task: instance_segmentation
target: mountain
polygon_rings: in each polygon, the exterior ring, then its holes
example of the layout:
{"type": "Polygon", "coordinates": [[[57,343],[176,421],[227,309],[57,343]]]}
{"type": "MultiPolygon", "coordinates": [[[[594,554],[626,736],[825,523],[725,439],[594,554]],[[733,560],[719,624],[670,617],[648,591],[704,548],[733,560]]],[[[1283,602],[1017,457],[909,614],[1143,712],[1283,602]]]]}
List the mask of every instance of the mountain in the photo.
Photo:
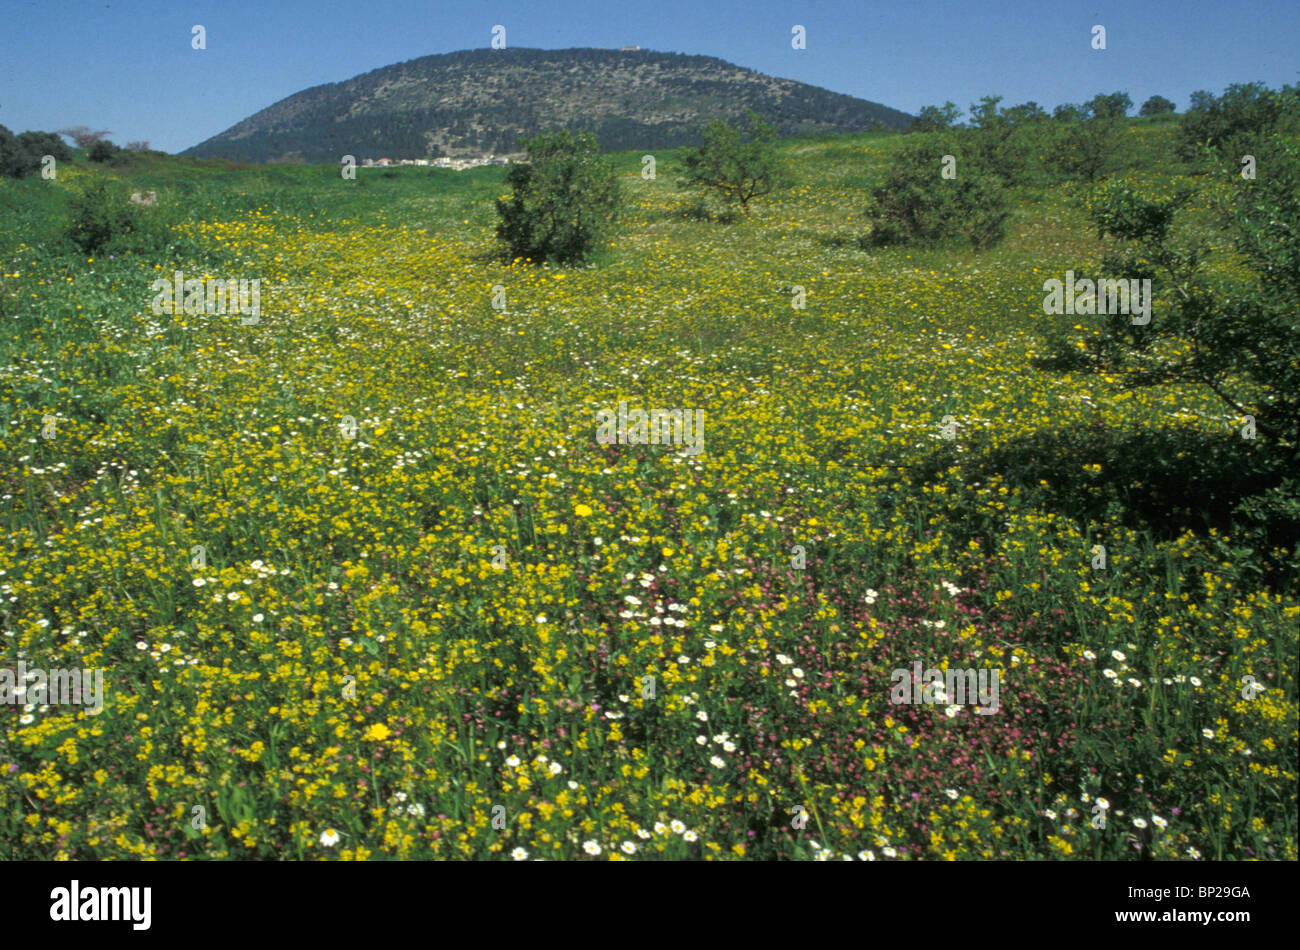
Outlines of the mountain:
{"type": "Polygon", "coordinates": [[[876,127],[900,130],[910,122],[910,115],[882,105],[790,80],[771,77],[707,56],[635,50],[513,48],[500,50],[478,49],[424,57],[374,70],[346,81],[313,87],[285,98],[182,154],[253,162],[292,161],[335,163],[343,156],[411,158],[519,152],[519,137],[554,127],[594,131],[604,150],[649,149],[698,144],[700,127],[716,117],[736,123],[751,107],[788,135],[861,131],[876,127]]]}

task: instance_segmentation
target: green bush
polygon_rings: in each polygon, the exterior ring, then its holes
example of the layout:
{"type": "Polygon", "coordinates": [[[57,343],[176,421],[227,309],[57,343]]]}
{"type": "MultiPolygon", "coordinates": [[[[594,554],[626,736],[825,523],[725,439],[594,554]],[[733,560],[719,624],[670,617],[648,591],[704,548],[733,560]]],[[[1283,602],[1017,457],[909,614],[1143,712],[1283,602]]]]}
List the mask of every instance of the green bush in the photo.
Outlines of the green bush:
{"type": "Polygon", "coordinates": [[[1295,134],[1300,131],[1300,87],[1286,86],[1275,92],[1260,82],[1230,85],[1219,98],[1201,90],[1192,96],[1193,107],[1185,116],[1180,130],[1178,152],[1184,160],[1193,161],[1209,156],[1234,162],[1252,151],[1254,143],[1273,132],[1295,134]]]}
{"type": "Polygon", "coordinates": [[[990,247],[1003,239],[1008,212],[1005,193],[993,177],[968,158],[953,137],[949,136],[902,149],[884,183],[874,190],[869,212],[872,222],[868,243],[878,246],[905,243],[932,245],[963,237],[978,249],[990,247]],[[942,178],[943,158],[949,154],[956,160],[956,178],[942,178]]]}
{"type": "Polygon", "coordinates": [[[562,130],[545,132],[525,141],[528,163],[511,165],[505,179],[512,189],[511,197],[495,201],[500,220],[495,231],[505,259],[577,263],[587,259],[605,246],[619,214],[622,196],[612,165],[600,156],[594,133],[573,134],[562,130]]]}
{"type": "Polygon", "coordinates": [[[1235,179],[1233,197],[1222,210],[1246,274],[1244,279],[1213,278],[1203,265],[1209,250],[1203,241],[1181,240],[1174,230],[1175,220],[1192,198],[1189,191],[1150,197],[1118,182],[1101,189],[1092,204],[1092,217],[1101,236],[1115,239],[1117,249],[1103,260],[1103,271],[1117,278],[1150,279],[1156,300],[1147,326],[1135,326],[1124,316],[1104,320],[1094,365],[1099,371],[1120,372],[1131,386],[1149,386],[1175,383],[1203,385],[1228,407],[1244,429],[1249,415],[1272,454],[1293,464],[1300,459],[1300,145],[1277,137],[1257,145],[1260,160],[1271,172],[1254,181],[1235,179]]]}
{"type": "Polygon", "coordinates": [[[97,163],[108,163],[114,160],[120,151],[119,147],[106,139],[100,139],[91,146],[87,155],[89,161],[97,163]]]}
{"type": "Polygon", "coordinates": [[[70,203],[71,217],[67,235],[84,254],[98,254],[112,247],[124,248],[141,230],[141,213],[137,206],[129,202],[127,193],[104,180],[96,179],[72,196],[70,203]]]}
{"type": "Polygon", "coordinates": [[[59,162],[72,161],[72,151],[55,133],[36,131],[26,131],[15,137],[5,126],[0,126],[0,177],[20,178],[39,173],[44,156],[51,155],[59,162]]]}
{"type": "Polygon", "coordinates": [[[907,133],[917,133],[937,131],[944,131],[952,128],[963,113],[955,103],[948,101],[942,107],[931,105],[922,107],[907,129],[907,133]]]}
{"type": "Polygon", "coordinates": [[[789,179],[775,145],[776,137],[775,129],[752,110],[748,114],[749,129],[745,135],[723,122],[715,120],[704,131],[704,146],[686,152],[683,162],[686,171],[682,183],[718,197],[727,205],[739,207],[741,211],[748,213],[750,200],[770,194],[789,183],[789,179]]]}
{"type": "Polygon", "coordinates": [[[1043,154],[1043,165],[1058,180],[1081,180],[1087,182],[1095,182],[1110,175],[1121,163],[1121,138],[1123,119],[1105,112],[1079,119],[1076,113],[1063,113],[1061,118],[1055,120],[1043,154]]]}
{"type": "Polygon", "coordinates": [[[1177,104],[1159,95],[1153,95],[1142,104],[1139,115],[1143,117],[1175,113],[1177,104]]]}
{"type": "Polygon", "coordinates": [[[976,166],[998,177],[1007,185],[1024,184],[1029,179],[1031,163],[1035,150],[1034,144],[1045,116],[1034,102],[1006,109],[998,109],[999,96],[984,96],[980,103],[971,106],[970,113],[974,128],[961,134],[969,156],[976,166]]]}

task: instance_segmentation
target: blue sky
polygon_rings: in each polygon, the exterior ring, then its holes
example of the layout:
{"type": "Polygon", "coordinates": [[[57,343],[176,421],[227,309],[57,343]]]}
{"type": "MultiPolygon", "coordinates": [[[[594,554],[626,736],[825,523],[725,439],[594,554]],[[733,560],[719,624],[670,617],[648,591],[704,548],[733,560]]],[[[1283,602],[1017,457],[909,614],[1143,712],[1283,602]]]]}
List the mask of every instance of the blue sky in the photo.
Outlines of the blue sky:
{"type": "Polygon", "coordinates": [[[1138,103],[1159,92],[1185,108],[1190,92],[1260,79],[1271,86],[1300,82],[1300,0],[1120,0],[755,0],[749,3],[702,0],[455,0],[213,0],[0,0],[0,123],[15,131],[82,125],[111,129],[114,141],[145,140],[169,152],[187,148],[296,91],[420,56],[489,45],[492,26],[505,25],[508,45],[547,48],[640,46],[649,49],[710,55],[747,67],[912,111],[950,99],[965,108],[984,94],[1001,94],[1009,105],[1031,99],[1046,107],[1123,89],[1138,103]],[[199,23],[207,30],[207,50],[191,50],[191,27],[199,23]],[[1092,25],[1107,27],[1107,50],[1090,48],[1092,25]],[[791,26],[806,26],[807,49],[791,49],[791,26]]]}

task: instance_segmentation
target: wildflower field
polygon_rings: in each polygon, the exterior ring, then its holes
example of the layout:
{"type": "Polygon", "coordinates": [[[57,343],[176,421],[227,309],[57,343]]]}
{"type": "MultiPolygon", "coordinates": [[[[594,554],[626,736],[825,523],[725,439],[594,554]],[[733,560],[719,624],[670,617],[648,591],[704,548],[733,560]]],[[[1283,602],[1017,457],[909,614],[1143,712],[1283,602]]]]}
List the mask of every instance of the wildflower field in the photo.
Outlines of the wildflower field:
{"type": "MultiPolygon", "coordinates": [[[[103,711],[33,702],[0,706],[0,858],[773,860],[1297,859],[1297,556],[1270,535],[1236,530],[1230,488],[1253,471],[1255,447],[1210,393],[1189,386],[1127,391],[1111,379],[1045,367],[1043,326],[1090,319],[1043,315],[1043,281],[1098,264],[1084,188],[1020,189],[1004,243],[992,250],[863,249],[863,205],[903,139],[875,134],[781,142],[798,182],[731,225],[691,217],[674,152],[659,152],[657,178],[643,179],[639,154],[614,156],[633,209],[594,267],[507,266],[490,257],[503,170],[364,169],[350,182],[334,167],[237,167],[169,159],[117,173],[69,165],[56,180],[0,181],[0,645],[6,666],[104,670],[103,711]],[[68,251],[57,236],[69,191],[95,175],[158,192],[151,215],[169,238],[151,250],[92,257],[68,251]],[[260,320],[152,309],[154,280],[185,276],[261,279],[260,320]],[[597,414],[619,406],[704,410],[703,449],[598,442],[597,414]],[[893,703],[892,671],[922,666],[1000,671],[996,713],[958,702],[893,703]]],[[[1182,173],[1161,159],[1167,128],[1134,123],[1140,162],[1126,174],[1149,189],[1174,188],[1182,173]]]]}

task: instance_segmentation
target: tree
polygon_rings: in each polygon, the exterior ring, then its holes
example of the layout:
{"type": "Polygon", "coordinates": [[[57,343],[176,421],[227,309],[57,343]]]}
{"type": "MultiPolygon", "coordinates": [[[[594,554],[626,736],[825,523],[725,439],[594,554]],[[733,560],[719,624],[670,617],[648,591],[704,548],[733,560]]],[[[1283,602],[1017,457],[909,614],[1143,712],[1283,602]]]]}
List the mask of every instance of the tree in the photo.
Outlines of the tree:
{"type": "Polygon", "coordinates": [[[500,218],[495,232],[505,257],[510,260],[553,261],[560,263],[576,263],[586,259],[604,246],[617,218],[621,202],[621,190],[610,162],[601,158],[595,136],[590,131],[576,135],[564,130],[543,132],[523,142],[528,162],[512,164],[505,177],[513,192],[507,199],[497,199],[495,205],[500,218]]]}
{"type": "Polygon", "coordinates": [[[1243,154],[1248,154],[1256,141],[1275,131],[1294,133],[1300,131],[1300,87],[1285,86],[1280,90],[1273,90],[1261,83],[1231,84],[1220,97],[1198,92],[1193,97],[1193,109],[1185,116],[1180,128],[1179,154],[1189,161],[1207,153],[1235,161],[1243,154]]]}
{"type": "Polygon", "coordinates": [[[933,245],[963,237],[978,249],[989,247],[1003,239],[1008,212],[1004,193],[994,178],[983,171],[957,143],[956,136],[951,133],[947,139],[937,138],[900,150],[885,181],[874,190],[868,213],[872,220],[872,230],[866,240],[877,246],[907,243],[933,245]],[[943,177],[945,166],[954,169],[956,178],[943,177]]]}
{"type": "Polygon", "coordinates": [[[101,139],[93,144],[89,150],[87,158],[92,162],[101,163],[106,163],[112,160],[117,155],[120,150],[115,144],[105,139],[101,139]]]}
{"type": "Polygon", "coordinates": [[[1245,278],[1213,277],[1204,267],[1208,245],[1176,236],[1173,224],[1194,195],[1188,190],[1152,197],[1117,182],[1104,188],[1094,197],[1092,215],[1100,236],[1114,238],[1118,248],[1103,261],[1103,269],[1118,278],[1149,279],[1157,298],[1146,325],[1134,326],[1128,316],[1111,317],[1090,349],[1091,365],[1098,371],[1120,374],[1131,387],[1187,383],[1204,386],[1239,418],[1252,417],[1260,434],[1269,440],[1273,451],[1293,465],[1300,460],[1300,146],[1277,135],[1258,147],[1273,172],[1254,181],[1234,180],[1235,195],[1223,210],[1226,226],[1245,265],[1245,278]]]}
{"type": "Polygon", "coordinates": [[[1043,159],[1046,166],[1062,178],[1071,178],[1092,182],[1106,176],[1118,162],[1122,118],[1132,102],[1124,92],[1108,95],[1099,95],[1084,106],[1063,105],[1058,107],[1054,116],[1056,126],[1052,140],[1045,149],[1043,159]]]}
{"type": "Polygon", "coordinates": [[[944,131],[953,127],[962,114],[961,110],[952,101],[946,101],[942,107],[931,105],[923,106],[906,131],[910,132],[944,131]]]}
{"type": "Polygon", "coordinates": [[[1048,114],[1033,100],[1023,104],[1011,107],[1003,111],[1003,115],[1006,121],[1017,127],[1032,123],[1043,121],[1048,118],[1048,114]]]}
{"type": "Polygon", "coordinates": [[[1087,118],[1087,107],[1070,103],[1061,103],[1053,111],[1052,116],[1053,120],[1059,122],[1070,122],[1081,121],[1087,118]]]}
{"type": "Polygon", "coordinates": [[[1088,103],[1087,108],[1090,116],[1095,119],[1115,119],[1124,118],[1133,105],[1132,100],[1126,92],[1116,92],[1111,94],[1098,94],[1088,103]]]}
{"type": "Polygon", "coordinates": [[[705,145],[687,152],[683,160],[685,175],[681,183],[718,196],[727,204],[736,204],[748,215],[751,200],[770,194],[789,182],[775,144],[776,136],[774,128],[752,110],[747,113],[749,128],[744,141],[740,131],[719,120],[713,121],[704,131],[705,145]]]}
{"type": "Polygon", "coordinates": [[[149,150],[149,141],[131,141],[126,144],[125,148],[130,151],[139,152],[144,152],[149,150]]]}
{"type": "Polygon", "coordinates": [[[86,126],[82,125],[58,130],[58,134],[71,137],[78,148],[89,148],[106,136],[114,133],[108,130],[92,130],[86,126]]]}
{"type": "Polygon", "coordinates": [[[1175,103],[1159,95],[1153,95],[1142,104],[1139,114],[1143,117],[1174,113],[1176,109],[1175,103]]]}
{"type": "Polygon", "coordinates": [[[54,133],[38,131],[27,131],[15,136],[7,129],[0,125],[0,176],[18,178],[37,173],[45,156],[50,155],[60,162],[72,160],[72,153],[68,146],[54,133]]]}
{"type": "Polygon", "coordinates": [[[1016,107],[1012,110],[1001,110],[997,107],[1003,97],[997,96],[984,96],[978,104],[971,104],[970,113],[974,129],[964,133],[970,137],[970,154],[977,166],[999,176],[1008,184],[1023,182],[1031,156],[1030,137],[1025,130],[1032,120],[1034,104],[1016,107]]]}

